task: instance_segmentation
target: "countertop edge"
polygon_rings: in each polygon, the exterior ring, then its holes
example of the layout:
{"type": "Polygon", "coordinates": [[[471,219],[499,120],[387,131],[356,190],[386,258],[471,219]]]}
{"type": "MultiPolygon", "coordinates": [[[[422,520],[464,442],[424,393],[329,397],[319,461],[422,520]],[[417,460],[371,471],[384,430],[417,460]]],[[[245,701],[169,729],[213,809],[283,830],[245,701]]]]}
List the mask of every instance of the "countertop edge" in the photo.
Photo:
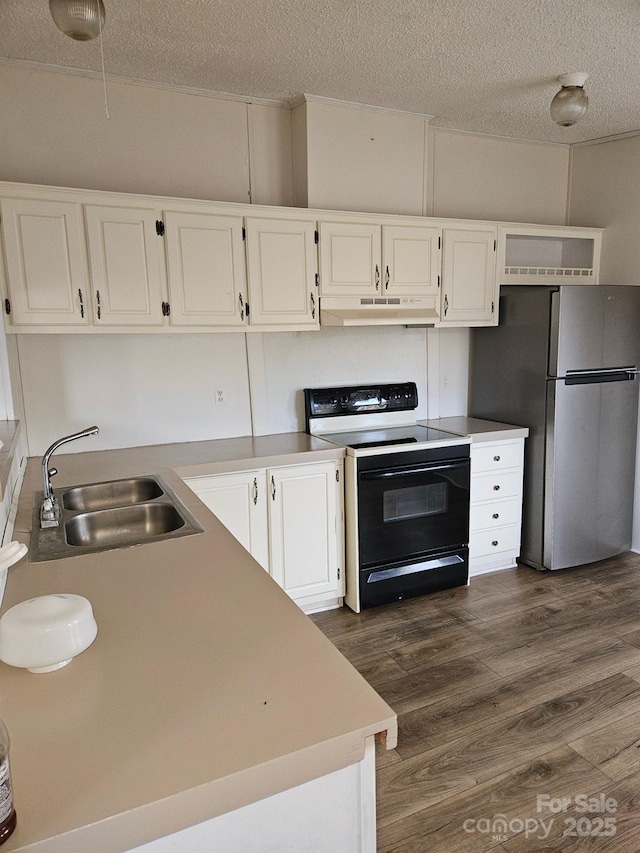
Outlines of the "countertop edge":
{"type": "MultiPolygon", "coordinates": [[[[89,825],[18,848],[21,853],[85,853],[89,850],[99,850],[106,833],[115,845],[125,853],[130,850],[230,812],[357,763],[364,755],[365,738],[380,733],[377,727],[369,726],[298,751],[261,765],[181,792],[161,800],[153,801],[122,814],[114,815],[89,825]]],[[[388,729],[397,729],[396,717],[387,719],[388,729]]]]}
{"type": "Polygon", "coordinates": [[[4,444],[0,449],[0,500],[4,499],[9,479],[11,470],[15,455],[18,449],[18,441],[20,436],[21,428],[20,421],[6,420],[8,421],[0,421],[0,440],[4,444]]]}

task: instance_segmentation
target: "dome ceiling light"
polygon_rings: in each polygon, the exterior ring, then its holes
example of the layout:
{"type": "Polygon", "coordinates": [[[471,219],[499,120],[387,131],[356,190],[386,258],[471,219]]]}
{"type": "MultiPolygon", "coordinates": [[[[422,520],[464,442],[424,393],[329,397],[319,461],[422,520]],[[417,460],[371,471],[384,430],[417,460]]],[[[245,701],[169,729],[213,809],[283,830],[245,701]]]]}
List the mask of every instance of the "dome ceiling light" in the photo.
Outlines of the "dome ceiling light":
{"type": "Polygon", "coordinates": [[[103,0],[49,0],[49,10],[55,24],[64,34],[76,40],[85,41],[94,39],[101,35],[105,20],[105,11],[103,0]]]}
{"type": "Polygon", "coordinates": [[[588,109],[589,100],[583,86],[590,75],[583,72],[576,72],[562,75],[558,79],[561,87],[552,100],[550,106],[550,113],[554,122],[563,127],[568,127],[573,125],[583,118],[588,109]]]}

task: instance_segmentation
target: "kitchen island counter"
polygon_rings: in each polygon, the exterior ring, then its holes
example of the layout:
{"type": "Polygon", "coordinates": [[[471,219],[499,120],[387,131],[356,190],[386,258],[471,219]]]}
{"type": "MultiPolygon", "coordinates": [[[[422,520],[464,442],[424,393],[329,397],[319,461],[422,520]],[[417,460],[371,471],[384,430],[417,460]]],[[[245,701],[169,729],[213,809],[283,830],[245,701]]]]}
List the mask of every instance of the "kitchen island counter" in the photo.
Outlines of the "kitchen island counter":
{"type": "MultiPolygon", "coordinates": [[[[237,445],[212,442],[59,455],[56,487],[150,473],[161,474],[204,529],[203,533],[101,553],[38,563],[21,563],[11,569],[2,611],[27,598],[50,593],[76,593],[92,602],[99,630],[95,643],[63,670],[37,675],[0,663],[0,716],[5,720],[12,740],[11,760],[18,825],[2,852],[33,851],[39,853],[113,853],[130,849],[362,762],[369,737],[382,733],[389,749],[396,745],[396,715],[301,611],[204,506],[178,476],[197,475],[239,460],[295,461],[340,457],[341,449],[300,433],[295,435],[227,440],[237,445]]],[[[27,542],[34,494],[40,487],[40,459],[29,460],[14,537],[27,542]]]]}

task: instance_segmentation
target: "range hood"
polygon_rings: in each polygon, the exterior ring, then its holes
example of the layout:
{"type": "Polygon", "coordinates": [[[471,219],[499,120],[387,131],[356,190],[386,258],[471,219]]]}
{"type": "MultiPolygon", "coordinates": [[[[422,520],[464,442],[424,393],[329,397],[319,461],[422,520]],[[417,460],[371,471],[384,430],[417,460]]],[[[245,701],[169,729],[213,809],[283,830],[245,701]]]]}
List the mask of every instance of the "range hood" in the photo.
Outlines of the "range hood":
{"type": "Polygon", "coordinates": [[[335,326],[407,325],[432,326],[439,318],[436,306],[436,297],[320,297],[320,324],[335,326]]]}

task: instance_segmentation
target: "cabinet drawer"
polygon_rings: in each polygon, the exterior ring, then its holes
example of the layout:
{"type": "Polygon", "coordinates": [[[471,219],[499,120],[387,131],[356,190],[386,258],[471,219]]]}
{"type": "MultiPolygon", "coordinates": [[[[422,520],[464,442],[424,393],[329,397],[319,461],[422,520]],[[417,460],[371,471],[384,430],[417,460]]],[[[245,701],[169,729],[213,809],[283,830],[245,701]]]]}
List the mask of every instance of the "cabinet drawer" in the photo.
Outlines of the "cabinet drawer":
{"type": "Polygon", "coordinates": [[[478,445],[472,445],[471,452],[471,468],[474,473],[500,469],[520,467],[523,462],[523,441],[498,444],[491,444],[486,446],[478,445]]]}
{"type": "Polygon", "coordinates": [[[521,501],[517,498],[511,500],[477,504],[472,504],[470,508],[470,530],[475,531],[495,528],[514,524],[519,526],[521,519],[521,501]]]}
{"type": "Polygon", "coordinates": [[[519,496],[522,488],[522,471],[512,471],[510,472],[497,472],[490,474],[474,475],[471,479],[471,502],[494,500],[506,497],[519,496]]]}
{"type": "Polygon", "coordinates": [[[514,551],[519,554],[520,546],[520,526],[518,524],[475,533],[470,536],[469,549],[469,554],[470,558],[488,555],[495,552],[496,553],[503,551],[514,551]]]}

